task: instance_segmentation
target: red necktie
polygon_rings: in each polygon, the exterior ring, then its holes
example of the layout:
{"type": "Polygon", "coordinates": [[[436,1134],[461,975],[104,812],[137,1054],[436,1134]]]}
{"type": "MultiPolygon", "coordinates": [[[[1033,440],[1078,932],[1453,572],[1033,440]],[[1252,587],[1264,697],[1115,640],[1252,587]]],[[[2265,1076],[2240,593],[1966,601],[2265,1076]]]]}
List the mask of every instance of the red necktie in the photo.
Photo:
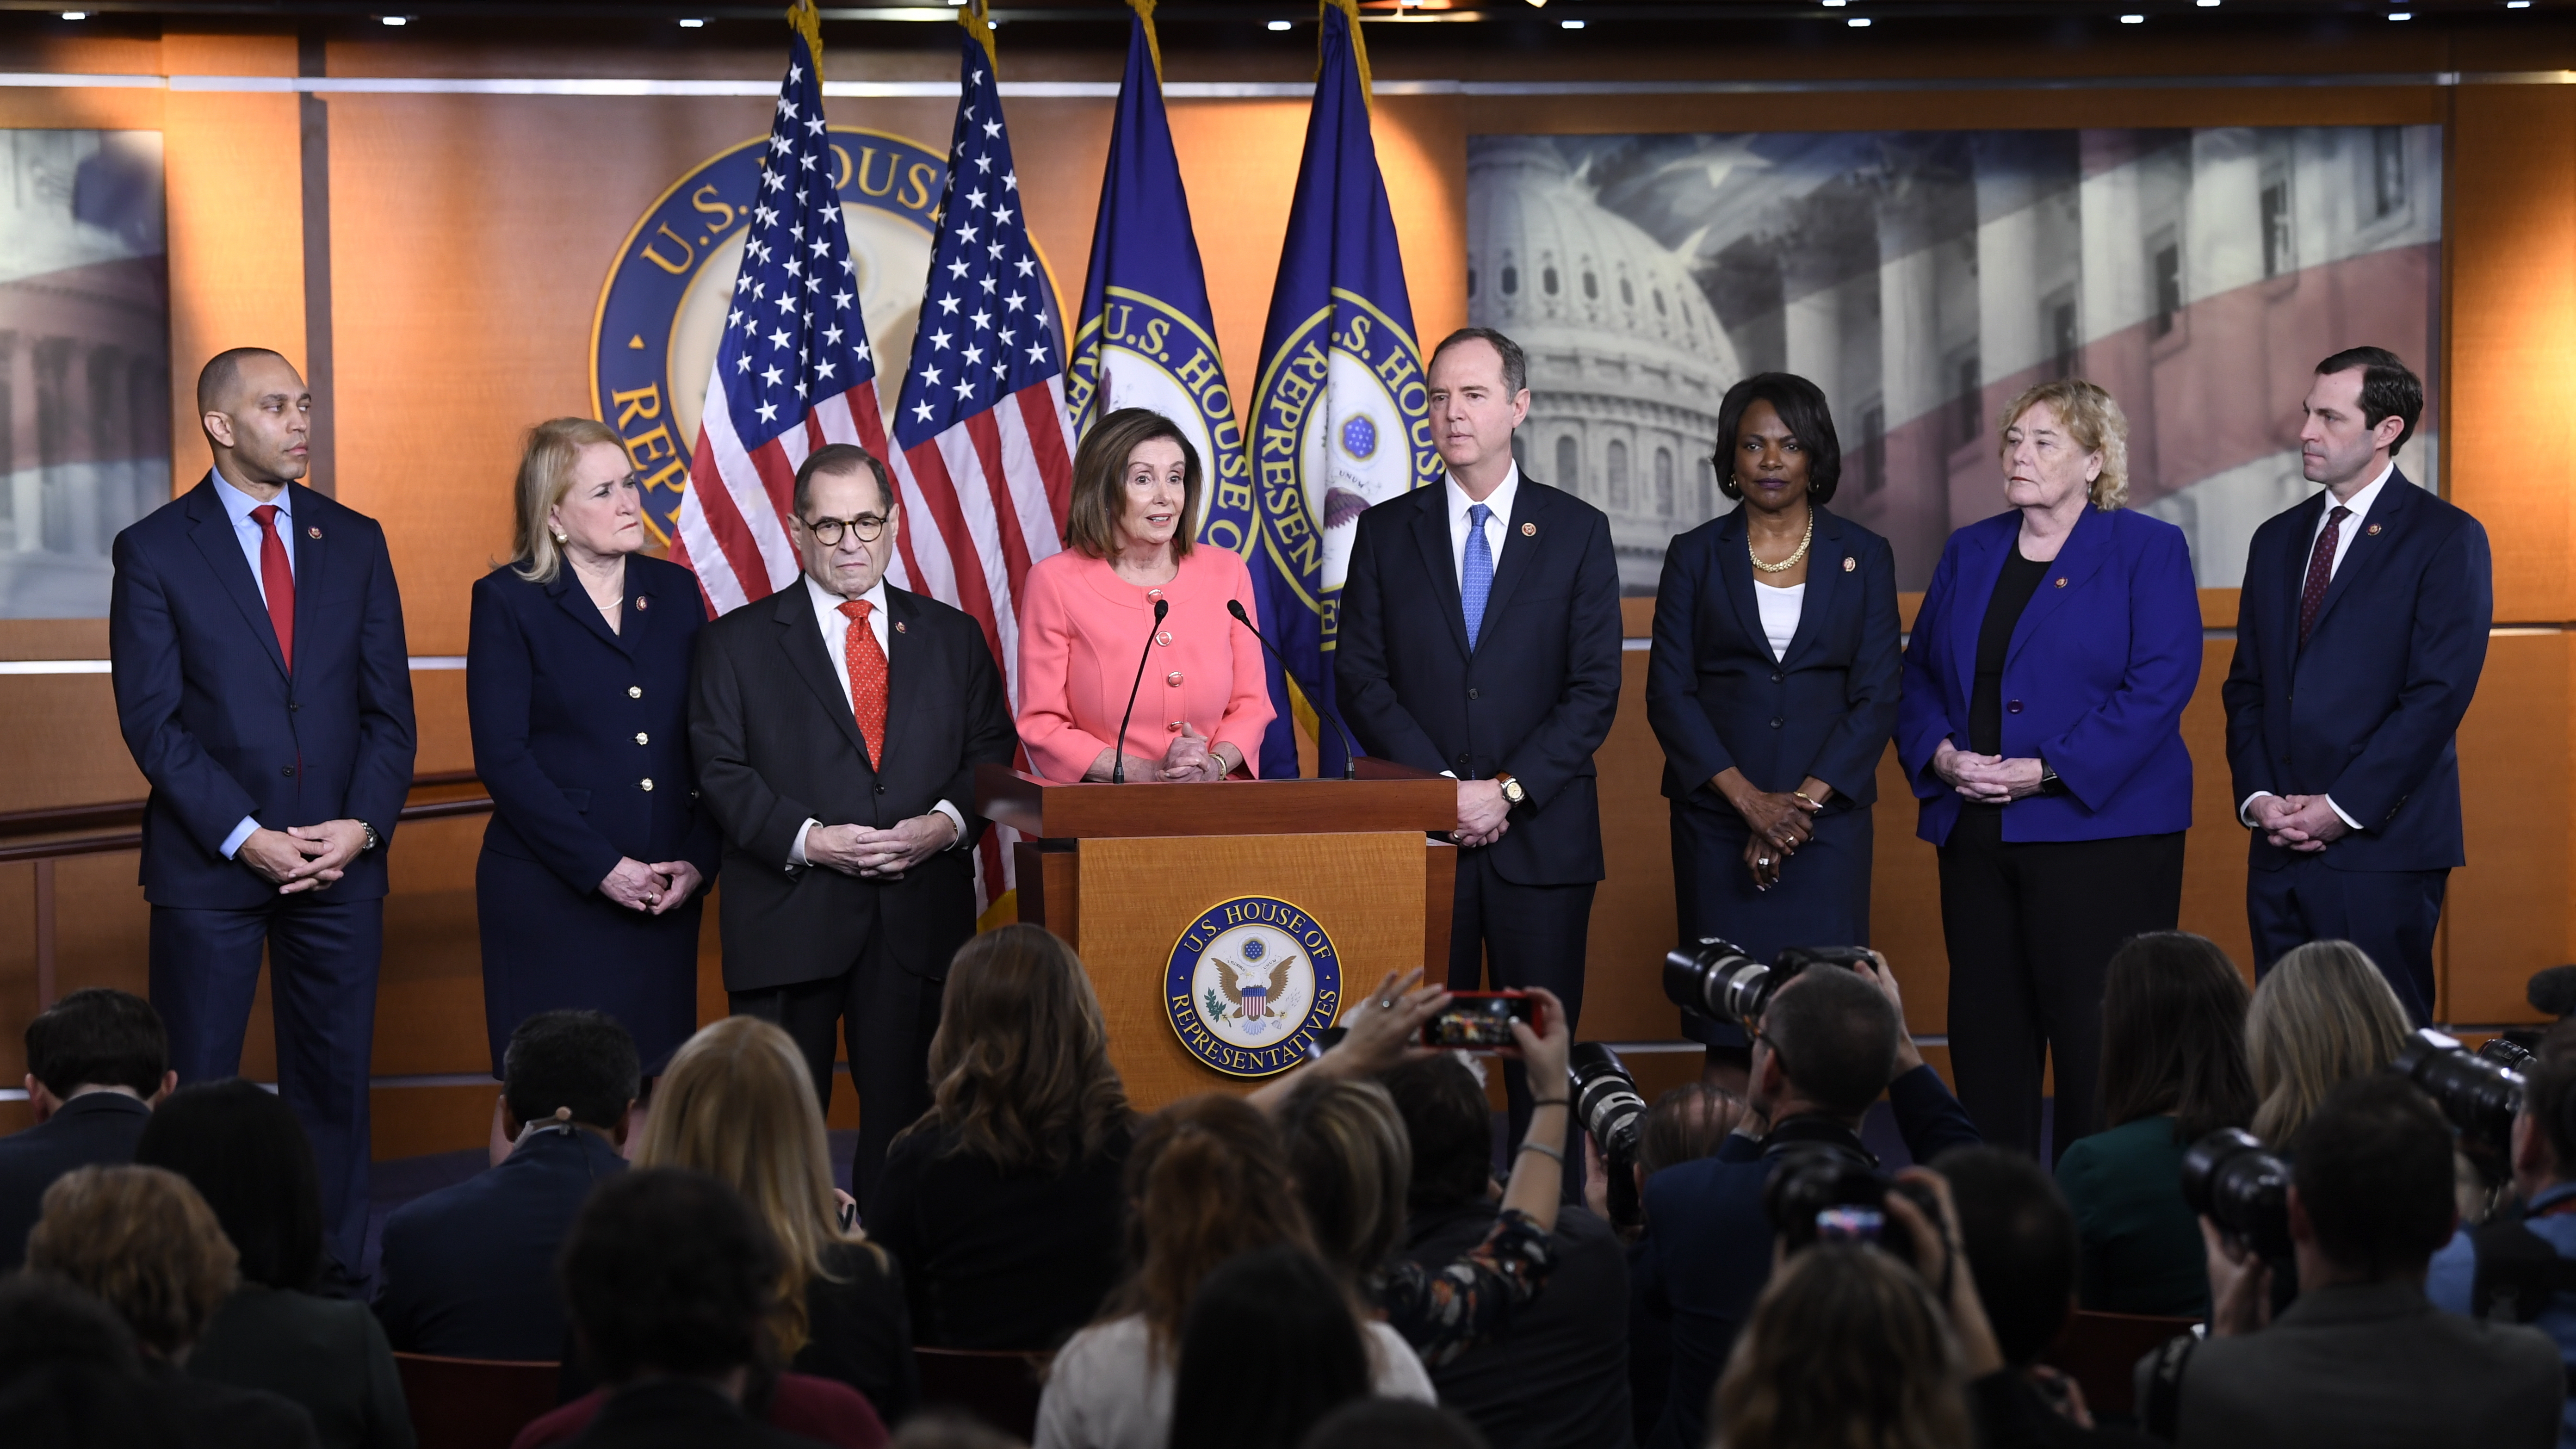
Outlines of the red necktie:
{"type": "Polygon", "coordinates": [[[843,602],[838,609],[851,620],[845,631],[845,659],[855,720],[874,763],[882,766],[888,702],[888,661],[868,622],[872,605],[862,599],[843,602]]]}
{"type": "Polygon", "coordinates": [[[2341,522],[2351,513],[2348,508],[2337,504],[2332,510],[2314,545],[2301,598],[2298,643],[2303,648],[2308,639],[2331,581],[2341,522]]]}
{"type": "Polygon", "coordinates": [[[263,504],[250,511],[261,528],[261,581],[267,608],[286,668],[292,673],[295,607],[294,579],[286,547],[274,526],[280,509],[274,504],[263,504]]]}

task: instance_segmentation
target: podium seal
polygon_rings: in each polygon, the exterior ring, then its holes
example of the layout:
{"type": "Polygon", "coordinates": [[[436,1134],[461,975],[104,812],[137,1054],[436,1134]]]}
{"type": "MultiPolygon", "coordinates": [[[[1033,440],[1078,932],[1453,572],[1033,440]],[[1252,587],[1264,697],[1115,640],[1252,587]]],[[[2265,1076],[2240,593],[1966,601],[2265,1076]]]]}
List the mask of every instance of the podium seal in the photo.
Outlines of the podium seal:
{"type": "Polygon", "coordinates": [[[1338,954],[1327,932],[1302,909],[1275,898],[1255,895],[1232,898],[1208,908],[1180,935],[1170,955],[1166,975],[1166,1014],[1186,1051],[1215,1071],[1242,1079],[1277,1075],[1304,1060],[1312,1042],[1336,1020],[1341,982],[1338,954]]]}

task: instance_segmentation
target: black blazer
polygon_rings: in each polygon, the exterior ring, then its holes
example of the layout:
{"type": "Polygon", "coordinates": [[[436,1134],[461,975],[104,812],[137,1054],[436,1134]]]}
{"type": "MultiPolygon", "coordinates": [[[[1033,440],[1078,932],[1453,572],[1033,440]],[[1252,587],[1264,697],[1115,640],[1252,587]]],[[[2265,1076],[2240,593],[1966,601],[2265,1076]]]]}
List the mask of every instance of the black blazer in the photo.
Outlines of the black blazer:
{"type": "Polygon", "coordinates": [[[876,926],[893,963],[919,976],[944,980],[952,954],[973,932],[976,914],[972,849],[944,850],[894,882],[863,881],[825,868],[791,866],[789,854],[804,821],[888,827],[947,800],[965,814],[970,847],[986,826],[973,812],[975,766],[1011,761],[1018,742],[998,671],[978,625],[961,610],[887,586],[889,703],[882,772],[872,767],[816,623],[810,595],[801,579],[714,622],[699,633],[690,721],[701,799],[722,828],[725,889],[720,919],[726,989],[737,992],[833,978],[853,968],[876,926]]]}
{"type": "Polygon", "coordinates": [[[1367,753],[1424,770],[1477,779],[1510,772],[1528,794],[1503,838],[1488,848],[1502,878],[1527,885],[1595,883],[1605,875],[1593,757],[1613,722],[1621,681],[1622,631],[1617,570],[1607,519],[1599,510],[1522,472],[1474,654],[1469,653],[1442,481],[1367,509],[1357,524],[1340,605],[1336,651],[1338,697],[1347,722],[1367,753]]]}
{"type": "Polygon", "coordinates": [[[713,817],[698,805],[686,733],[690,669],[697,634],[706,621],[697,582],[688,569],[638,554],[627,559],[627,598],[619,630],[611,630],[567,566],[549,584],[526,581],[505,565],[473,585],[466,688],[476,769],[495,801],[484,847],[497,854],[543,863],[578,894],[593,891],[623,856],[647,863],[686,859],[712,882],[720,844],[713,817]]]}
{"type": "Polygon", "coordinates": [[[72,1098],[50,1119],[0,1140],[0,1272],[22,1264],[27,1235],[39,1218],[42,1195],[59,1177],[82,1166],[131,1164],[139,1137],[151,1114],[148,1105],[118,1092],[94,1092],[72,1098]]]}
{"type": "Polygon", "coordinates": [[[1646,696],[1649,720],[1666,756],[1662,794],[1720,806],[1709,781],[1731,765],[1764,792],[1792,791],[1810,774],[1833,787],[1829,810],[1859,809],[1874,803],[1877,764],[1893,732],[1902,666],[1891,548],[1882,537],[1817,505],[1801,615],[1785,653],[1775,661],[1762,625],[1748,548],[1745,509],[1739,508],[1675,538],[1668,549],[1656,600],[1646,696]]]}
{"type": "MultiPolygon", "coordinates": [[[[2256,791],[2327,795],[2364,828],[2333,843],[2322,855],[2329,867],[2370,871],[2431,870],[2465,865],[2456,733],[2480,678],[2494,612],[2488,537],[2478,520],[2396,473],[2384,485],[2331,580],[2305,648],[2298,645],[2298,612],[2315,533],[2328,496],[2323,492],[2261,525],[2248,548],[2233,664],[2223,689],[2234,808],[2256,791]]],[[[2276,871],[2291,857],[2253,833],[2251,866],[2276,871]]]]}
{"type": "Polygon", "coordinates": [[[544,1361],[559,1359],[565,1342],[566,1318],[555,1288],[554,1265],[572,1222],[595,1184],[624,1170],[626,1163],[602,1135],[575,1128],[537,1131],[494,1168],[409,1202],[392,1213],[383,1229],[376,1312],[395,1351],[491,1360],[544,1361]]]}

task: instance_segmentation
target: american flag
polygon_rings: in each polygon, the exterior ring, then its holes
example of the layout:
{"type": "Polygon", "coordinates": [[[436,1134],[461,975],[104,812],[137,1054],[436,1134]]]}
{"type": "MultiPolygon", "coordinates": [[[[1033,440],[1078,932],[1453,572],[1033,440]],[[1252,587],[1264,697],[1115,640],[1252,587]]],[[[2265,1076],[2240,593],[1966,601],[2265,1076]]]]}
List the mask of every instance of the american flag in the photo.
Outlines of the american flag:
{"type": "MultiPolygon", "coordinates": [[[[903,504],[896,583],[955,606],[977,619],[1000,666],[1015,713],[1018,702],[1016,605],[1029,568],[1059,550],[1071,488],[1073,436],[1066,412],[1052,289],[1030,241],[996,85],[990,35],[970,7],[962,33],[961,95],[921,315],[893,423],[897,451],[890,460],[903,504]]],[[[1000,894],[991,883],[1008,880],[1008,845],[999,827],[984,841],[981,876],[987,898],[1000,894]]]]}
{"type": "Polygon", "coordinates": [[[800,25],[778,97],[739,274],[705,397],[700,431],[670,556],[695,570],[704,593],[720,614],[793,582],[801,567],[787,532],[796,469],[814,448],[828,442],[857,443],[883,459],[888,450],[875,387],[876,371],[858,300],[858,280],[835,186],[837,169],[825,120],[813,36],[800,25]]]}

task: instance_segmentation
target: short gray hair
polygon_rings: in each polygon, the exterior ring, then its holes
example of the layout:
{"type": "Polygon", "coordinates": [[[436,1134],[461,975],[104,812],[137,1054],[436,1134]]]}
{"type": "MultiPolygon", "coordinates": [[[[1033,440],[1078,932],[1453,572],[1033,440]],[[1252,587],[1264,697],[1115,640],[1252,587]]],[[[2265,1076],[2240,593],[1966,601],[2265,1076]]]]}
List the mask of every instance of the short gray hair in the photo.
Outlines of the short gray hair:
{"type": "Polygon", "coordinates": [[[1504,379],[1510,392],[1516,395],[1527,388],[1526,356],[1522,348],[1506,335],[1495,329],[1480,327],[1469,327],[1456,330],[1438,344],[1425,367],[1426,377],[1431,365],[1436,363],[1440,355],[1451,348],[1467,342],[1481,340],[1492,346],[1499,354],[1504,379]]]}
{"type": "Polygon", "coordinates": [[[885,510],[890,513],[897,499],[886,464],[865,449],[854,444],[828,443],[809,454],[795,474],[792,506],[801,520],[810,508],[812,478],[825,473],[838,474],[865,471],[878,485],[885,510]]]}

